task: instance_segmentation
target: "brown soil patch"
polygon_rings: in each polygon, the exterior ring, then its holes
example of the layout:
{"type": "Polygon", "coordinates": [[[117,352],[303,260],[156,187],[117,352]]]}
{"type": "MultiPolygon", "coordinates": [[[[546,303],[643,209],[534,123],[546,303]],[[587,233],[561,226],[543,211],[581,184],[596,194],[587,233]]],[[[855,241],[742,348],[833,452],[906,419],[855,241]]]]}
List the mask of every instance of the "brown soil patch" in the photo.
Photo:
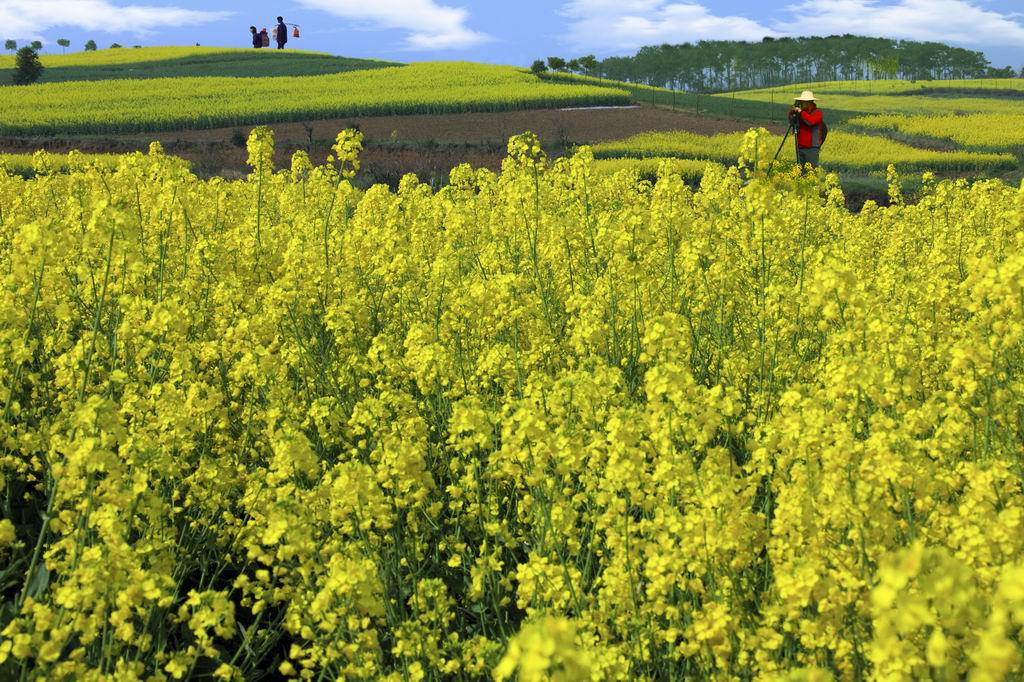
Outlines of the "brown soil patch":
{"type": "MultiPolygon", "coordinates": [[[[277,139],[284,141],[308,141],[310,127],[314,139],[332,139],[343,129],[358,126],[368,140],[383,140],[457,142],[479,144],[506,143],[510,136],[527,131],[535,132],[545,143],[565,142],[579,144],[619,139],[641,132],[683,130],[709,135],[746,130],[754,124],[741,120],[713,118],[648,106],[634,108],[565,110],[535,110],[508,112],[339,118],[301,123],[270,123],[277,139]]],[[[253,126],[143,135],[147,138],[205,141],[228,140],[236,129],[247,135],[253,126]]]]}
{"type": "MultiPolygon", "coordinates": [[[[440,182],[454,166],[465,163],[497,170],[504,156],[508,138],[528,130],[538,134],[546,150],[554,156],[566,154],[576,145],[621,139],[641,132],[683,130],[706,135],[742,131],[759,124],[741,120],[709,117],[659,107],[641,106],[628,108],[559,110],[534,110],[507,112],[341,118],[297,123],[268,123],[275,132],[278,164],[285,165],[295,149],[306,149],[316,164],[324,161],[338,132],[354,126],[363,131],[367,145],[362,157],[365,181],[397,182],[404,173],[412,172],[429,182],[440,182]]],[[[0,138],[0,152],[31,152],[42,147],[58,154],[73,149],[96,153],[145,150],[152,139],[160,141],[168,152],[188,159],[200,175],[233,175],[245,172],[246,151],[236,144],[240,136],[247,136],[253,125],[206,130],[161,132],[113,136],[70,136],[66,138],[0,138]]],[[[784,126],[769,126],[782,134],[784,126]]]]}

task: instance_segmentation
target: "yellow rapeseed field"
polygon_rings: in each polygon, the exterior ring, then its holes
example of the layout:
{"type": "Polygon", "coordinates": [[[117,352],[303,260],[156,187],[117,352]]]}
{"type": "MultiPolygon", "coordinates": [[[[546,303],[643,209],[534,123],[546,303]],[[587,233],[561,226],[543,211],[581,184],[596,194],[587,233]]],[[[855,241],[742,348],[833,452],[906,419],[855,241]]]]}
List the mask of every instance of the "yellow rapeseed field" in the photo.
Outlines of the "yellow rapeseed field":
{"type": "MultiPolygon", "coordinates": [[[[877,170],[884,173],[887,165],[892,164],[902,171],[959,171],[963,170],[982,171],[1015,170],[1021,168],[1018,160],[1013,154],[955,150],[941,151],[917,148],[882,136],[837,131],[830,134],[823,148],[824,163],[828,168],[857,172],[877,170]]],[[[722,133],[709,136],[681,130],[640,133],[625,139],[602,142],[593,146],[593,152],[599,159],[616,158],[660,158],[676,156],[686,159],[707,159],[722,163],[734,162],[744,143],[744,132],[722,133]]],[[[769,155],[780,149],[786,155],[779,158],[794,158],[794,140],[788,137],[789,146],[782,145],[783,135],[769,137],[769,155]]]]}
{"type": "MultiPolygon", "coordinates": [[[[665,165],[654,185],[626,172],[596,173],[589,150],[549,163],[532,135],[512,138],[502,174],[459,166],[436,194],[410,175],[397,188],[353,189],[361,137],[342,132],[329,165],[314,167],[300,151],[287,169],[272,168],[272,132],[259,127],[248,141],[252,174],[242,181],[200,180],[157,146],[108,169],[75,154],[62,162],[39,154],[33,180],[0,172],[0,591],[0,679],[123,680],[298,678],[314,680],[649,680],[1004,679],[1020,674],[1024,617],[1024,187],[925,178],[921,197],[905,201],[893,170],[889,205],[848,212],[837,178],[710,165],[696,191],[665,165]]],[[[745,159],[768,159],[768,140],[752,131],[744,143],[745,159]]]]}
{"type": "Polygon", "coordinates": [[[850,125],[864,128],[951,140],[966,148],[995,149],[1019,148],[1024,147],[1024,113],[998,115],[992,114],[922,116],[884,115],[855,117],[849,120],[850,125]]]}
{"type": "MultiPolygon", "coordinates": [[[[20,87],[16,96],[6,99],[0,129],[4,134],[51,135],[140,132],[246,126],[255,121],[305,121],[334,117],[500,111],[577,106],[628,105],[631,101],[628,92],[614,88],[540,81],[527,72],[510,67],[464,62],[424,62],[406,66],[356,70],[340,73],[269,78],[243,78],[227,76],[154,78],[57,82],[20,87]]],[[[262,72],[254,65],[253,74],[262,72]]]]}

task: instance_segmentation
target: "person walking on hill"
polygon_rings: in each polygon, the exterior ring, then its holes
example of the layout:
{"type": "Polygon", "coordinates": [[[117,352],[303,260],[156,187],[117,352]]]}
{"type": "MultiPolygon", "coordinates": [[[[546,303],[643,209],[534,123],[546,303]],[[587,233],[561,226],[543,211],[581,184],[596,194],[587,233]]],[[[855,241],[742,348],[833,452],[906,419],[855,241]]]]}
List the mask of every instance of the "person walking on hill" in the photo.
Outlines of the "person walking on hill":
{"type": "Polygon", "coordinates": [[[256,27],[254,26],[250,26],[250,31],[252,35],[252,44],[253,48],[262,48],[262,39],[256,27]]]}
{"type": "Polygon", "coordinates": [[[820,149],[825,139],[828,130],[824,120],[823,112],[817,107],[813,92],[805,91],[795,101],[789,115],[790,124],[797,132],[797,162],[802,167],[806,164],[810,164],[814,168],[819,167],[820,155],[820,149]]]}
{"type": "Polygon", "coordinates": [[[277,16],[277,20],[278,24],[275,30],[277,45],[277,49],[284,49],[288,39],[288,29],[281,16],[277,16]]]}

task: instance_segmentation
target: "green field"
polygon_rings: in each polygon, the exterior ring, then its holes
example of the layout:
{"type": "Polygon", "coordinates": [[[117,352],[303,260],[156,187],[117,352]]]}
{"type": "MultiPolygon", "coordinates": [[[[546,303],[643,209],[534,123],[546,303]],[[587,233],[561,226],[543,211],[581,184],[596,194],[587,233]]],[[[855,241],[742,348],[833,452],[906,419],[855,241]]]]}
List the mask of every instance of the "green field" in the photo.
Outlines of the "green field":
{"type": "MultiPolygon", "coordinates": [[[[1000,78],[992,79],[919,80],[915,81],[904,80],[832,81],[797,83],[786,87],[792,90],[812,89],[817,93],[836,94],[891,94],[941,96],[950,91],[958,91],[985,94],[999,93],[1000,91],[1024,93],[1024,78],[1000,78]]],[[[748,93],[779,93],[781,88],[766,88],[764,89],[744,91],[748,93]]]]}
{"type": "Polygon", "coordinates": [[[842,81],[795,84],[783,87],[713,94],[690,93],[636,83],[629,83],[573,74],[547,73],[542,78],[555,82],[567,82],[625,89],[638,102],[698,113],[757,121],[785,121],[785,114],[794,97],[806,89],[813,90],[819,99],[819,105],[828,111],[831,120],[844,122],[851,117],[868,114],[942,115],[990,114],[997,115],[1020,115],[1024,106],[1016,97],[1024,97],[1024,79],[990,79],[935,81],[842,81]]]}
{"type": "Polygon", "coordinates": [[[634,102],[670,108],[702,115],[720,116],[758,121],[775,120],[784,120],[786,107],[778,103],[773,107],[759,101],[672,90],[660,87],[574,74],[548,72],[541,75],[542,79],[551,82],[616,88],[628,91],[634,102]]]}
{"type": "Polygon", "coordinates": [[[17,98],[7,103],[4,119],[0,123],[0,134],[115,133],[193,129],[350,116],[449,113],[471,111],[497,111],[568,106],[623,105],[631,102],[628,92],[614,88],[544,82],[516,68],[472,63],[436,62],[328,75],[250,79],[216,77],[52,83],[19,88],[17,98]]]}
{"type": "Polygon", "coordinates": [[[827,111],[834,120],[845,120],[856,115],[964,115],[969,114],[1020,115],[1024,107],[1024,84],[1018,79],[971,80],[917,82],[893,81],[807,83],[778,88],[744,91],[714,95],[723,102],[738,101],[762,106],[766,115],[776,115],[780,108],[790,104],[795,95],[806,89],[812,90],[818,99],[818,105],[827,111]]]}
{"type": "MultiPolygon", "coordinates": [[[[125,48],[73,53],[68,55],[48,54],[40,55],[45,68],[40,83],[79,81],[191,77],[264,77],[320,75],[363,69],[380,68],[397,65],[387,62],[350,58],[315,52],[201,47],[154,47],[150,48],[125,48]]],[[[14,56],[0,56],[0,85],[10,85],[14,56]]]]}

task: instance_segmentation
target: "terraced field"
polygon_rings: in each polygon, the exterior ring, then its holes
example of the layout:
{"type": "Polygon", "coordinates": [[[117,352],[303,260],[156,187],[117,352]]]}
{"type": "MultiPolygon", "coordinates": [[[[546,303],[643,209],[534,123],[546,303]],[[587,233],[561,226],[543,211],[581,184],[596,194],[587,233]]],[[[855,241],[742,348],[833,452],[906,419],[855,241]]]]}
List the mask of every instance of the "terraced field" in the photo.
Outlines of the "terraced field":
{"type": "MultiPolygon", "coordinates": [[[[793,84],[790,89],[812,89],[816,92],[832,94],[888,94],[942,96],[951,91],[964,91],[993,94],[1002,91],[1020,92],[1024,96],[1024,79],[1016,78],[989,79],[913,80],[837,81],[811,82],[793,84]]],[[[780,87],[746,91],[746,94],[780,92],[780,87]]]]}
{"type": "Polygon", "coordinates": [[[787,105],[795,94],[807,89],[813,90],[819,100],[819,105],[829,110],[833,117],[846,118],[853,115],[874,114],[931,115],[966,114],[1020,115],[1024,106],[1024,84],[1018,79],[980,79],[976,80],[934,81],[913,83],[905,81],[837,82],[795,84],[784,88],[761,89],[715,95],[720,100],[759,103],[768,111],[776,110],[780,106],[787,105]]]}
{"type": "MultiPolygon", "coordinates": [[[[638,169],[646,178],[655,175],[661,158],[690,159],[680,173],[692,179],[699,177],[706,161],[735,164],[744,130],[772,123],[773,132],[782,129],[788,99],[803,87],[815,90],[834,130],[822,158],[827,168],[842,171],[849,177],[879,175],[890,162],[905,171],[1004,176],[1012,181],[1020,172],[1024,115],[1011,94],[1024,92],[1019,80],[841,82],[797,84],[785,89],[758,90],[711,96],[569,74],[547,74],[540,79],[520,68],[453,62],[421,63],[405,66],[305,52],[214,48],[171,47],[111,50],[45,57],[47,83],[20,89],[0,122],[0,151],[30,152],[38,145],[98,152],[143,148],[154,138],[196,163],[203,174],[243,168],[242,148],[228,142],[260,124],[274,124],[288,149],[300,147],[322,160],[335,130],[357,124],[367,132],[367,168],[381,171],[373,177],[389,182],[410,170],[438,179],[463,160],[498,169],[506,138],[527,129],[539,132],[545,147],[556,154],[569,153],[575,146],[597,143],[598,169],[638,169]],[[559,112],[558,108],[643,104],[638,112],[610,112],[610,118],[629,118],[628,125],[606,121],[601,112],[559,112]]],[[[11,57],[2,57],[0,69],[10,66],[11,57]]],[[[19,167],[32,169],[24,157],[19,167]]]]}
{"type": "MultiPolygon", "coordinates": [[[[836,131],[827,139],[827,164],[830,168],[859,172],[884,169],[890,162],[902,170],[925,171],[988,171],[1011,170],[1018,167],[1018,160],[1013,154],[964,151],[938,151],[917,148],[883,137],[836,131]]],[[[724,163],[733,163],[739,154],[744,138],[743,132],[705,136],[683,131],[678,132],[644,133],[623,140],[596,144],[593,149],[597,158],[627,158],[672,157],[709,160],[724,163]]],[[[768,138],[773,152],[781,144],[782,136],[773,135],[768,138]]],[[[785,159],[792,159],[792,149],[784,149],[785,159]]]]}
{"type": "Polygon", "coordinates": [[[217,77],[51,83],[20,88],[16,99],[7,102],[0,134],[113,133],[207,128],[271,122],[298,121],[343,116],[500,111],[551,107],[630,104],[628,92],[609,87],[548,83],[516,68],[468,63],[436,62],[328,75],[256,79],[217,77]]]}
{"type": "Polygon", "coordinates": [[[849,120],[850,125],[865,129],[945,140],[967,148],[976,148],[990,150],[1020,150],[1024,145],[1024,112],[1015,114],[983,114],[923,116],[884,115],[856,117],[849,120]]]}

